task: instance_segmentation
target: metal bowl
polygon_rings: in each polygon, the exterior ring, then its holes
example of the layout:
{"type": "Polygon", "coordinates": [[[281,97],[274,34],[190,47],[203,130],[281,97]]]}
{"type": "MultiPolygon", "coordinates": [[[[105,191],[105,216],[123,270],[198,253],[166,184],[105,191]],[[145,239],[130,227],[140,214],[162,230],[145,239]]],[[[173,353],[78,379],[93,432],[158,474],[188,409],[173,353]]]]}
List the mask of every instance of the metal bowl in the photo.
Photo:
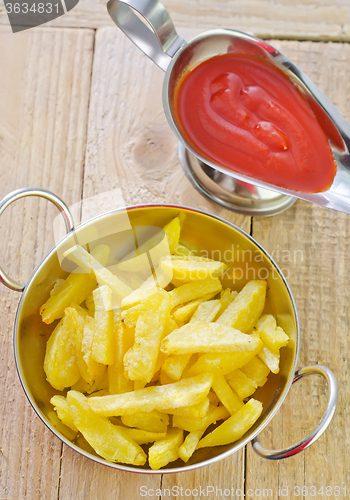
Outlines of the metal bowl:
{"type": "Polygon", "coordinates": [[[66,205],[53,194],[45,190],[29,188],[20,190],[10,194],[0,202],[0,215],[13,201],[25,196],[41,196],[55,203],[64,213],[68,233],[50,252],[36,269],[26,285],[22,285],[11,279],[0,268],[0,278],[9,288],[23,291],[16,315],[14,330],[14,351],[18,373],[24,390],[34,410],[49,429],[66,444],[81,454],[95,461],[121,470],[145,473],[160,473],[186,471],[202,466],[211,464],[237,451],[251,441],[256,452],[267,458],[274,459],[290,456],[303,450],[320,436],[332,418],[337,400],[337,383],[331,371],[319,365],[303,368],[296,372],[300,338],[298,317],[294,300],[288,285],[277,265],[264,249],[250,236],[234,225],[219,217],[188,207],[164,205],[154,205],[136,206],[110,212],[92,219],[74,230],[71,216],[66,205]],[[231,277],[223,283],[239,290],[250,279],[267,279],[268,287],[265,311],[275,315],[278,323],[287,333],[290,338],[288,345],[281,349],[280,372],[276,375],[270,373],[267,383],[256,391],[253,397],[263,402],[263,412],[257,422],[239,441],[228,445],[198,450],[186,464],[179,460],[158,471],[152,471],[147,465],[140,467],[111,463],[98,456],[82,436],[75,437],[58,419],[49,400],[57,392],[48,384],[43,368],[46,342],[56,323],[47,325],[42,322],[38,309],[47,299],[55,281],[67,276],[66,263],[62,257],[64,251],[76,244],[89,244],[91,250],[98,242],[110,245],[112,259],[119,260],[134,246],[133,230],[141,231],[146,239],[149,228],[160,228],[178,214],[182,214],[184,220],[180,239],[192,248],[207,252],[215,258],[224,258],[229,262],[235,260],[235,269],[241,269],[234,284],[231,277]],[[263,448],[258,439],[260,433],[277,412],[288,392],[292,383],[309,373],[323,374],[329,384],[329,401],[323,418],[310,435],[301,442],[285,450],[274,451],[263,448]]]}

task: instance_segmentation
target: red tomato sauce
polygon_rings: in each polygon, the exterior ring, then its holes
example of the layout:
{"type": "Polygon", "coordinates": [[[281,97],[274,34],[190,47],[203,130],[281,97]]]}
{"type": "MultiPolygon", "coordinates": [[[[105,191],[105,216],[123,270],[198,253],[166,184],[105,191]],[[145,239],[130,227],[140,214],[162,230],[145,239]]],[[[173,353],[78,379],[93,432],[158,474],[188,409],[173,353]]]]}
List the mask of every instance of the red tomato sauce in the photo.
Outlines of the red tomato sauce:
{"type": "Polygon", "coordinates": [[[182,133],[193,147],[205,157],[233,171],[282,187],[296,191],[313,193],[327,190],[331,185],[336,172],[336,165],[327,139],[307,101],[293,84],[281,71],[258,57],[230,53],[216,56],[203,62],[187,73],[179,82],[175,91],[175,114],[182,133]]]}

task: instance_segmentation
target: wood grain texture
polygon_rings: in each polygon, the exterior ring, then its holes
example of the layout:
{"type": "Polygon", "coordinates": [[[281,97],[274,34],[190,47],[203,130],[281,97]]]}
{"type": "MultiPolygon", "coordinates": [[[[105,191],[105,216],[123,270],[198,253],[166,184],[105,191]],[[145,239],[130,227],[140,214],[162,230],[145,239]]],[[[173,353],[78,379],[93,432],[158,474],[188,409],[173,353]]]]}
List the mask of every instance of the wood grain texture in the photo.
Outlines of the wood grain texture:
{"type": "Polygon", "coordinates": [[[161,482],[161,475],[153,475],[135,474],[128,472],[119,471],[94,462],[89,459],[83,457],[69,448],[64,447],[59,495],[59,500],[93,500],[128,499],[132,500],[142,498],[140,494],[140,487],[147,488],[147,491],[159,489],[161,482]]]}
{"type": "MultiPolygon", "coordinates": [[[[197,27],[204,29],[223,27],[247,31],[260,36],[289,38],[350,40],[350,6],[347,0],[298,0],[294,3],[287,0],[200,0],[189,0],[183,3],[176,0],[163,0],[163,4],[169,12],[176,26],[181,27],[197,27]]],[[[80,0],[79,4],[68,13],[45,26],[85,27],[96,28],[114,25],[107,12],[106,5],[106,0],[80,0]]],[[[3,3],[0,3],[0,23],[8,25],[8,19],[3,3]]]]}
{"type": "MultiPolygon", "coordinates": [[[[1,28],[0,35],[0,198],[15,189],[28,186],[38,186],[52,190],[69,204],[80,200],[91,69],[94,31],[88,30],[53,29],[35,30],[14,36],[1,28]]],[[[20,295],[0,286],[0,397],[1,403],[0,422],[0,499],[56,499],[60,468],[61,443],[43,424],[35,414],[25,396],[16,372],[13,354],[12,334],[16,308],[20,295]]],[[[3,215],[0,222],[1,239],[0,244],[1,264],[12,277],[26,281],[54,243],[52,222],[58,211],[46,201],[31,198],[12,205],[3,215]]]]}
{"type": "Polygon", "coordinates": [[[244,448],[229,457],[216,463],[193,471],[175,474],[168,474],[163,476],[161,500],[172,498],[176,498],[176,493],[180,499],[182,494],[182,497],[192,500],[199,498],[219,499],[227,497],[239,500],[244,500],[245,482],[244,448]]]}
{"type": "MultiPolygon", "coordinates": [[[[248,448],[247,486],[251,488],[270,488],[274,491],[289,486],[288,498],[293,498],[294,486],[309,487],[303,498],[313,499],[311,486],[316,486],[318,492],[322,486],[349,486],[349,451],[350,441],[348,409],[350,401],[349,378],[350,363],[348,353],[350,349],[349,272],[350,219],[348,215],[329,210],[299,200],[293,207],[283,214],[267,219],[253,219],[253,235],[269,252],[273,253],[278,264],[284,269],[295,298],[300,320],[301,348],[298,368],[310,364],[323,364],[332,369],[339,383],[339,400],[334,419],[320,439],[302,454],[284,461],[271,463],[258,457],[248,448]]],[[[350,120],[349,85],[346,70],[350,62],[350,48],[348,44],[279,42],[271,42],[303,69],[319,86],[346,118],[350,120]]],[[[306,436],[322,415],[327,401],[327,388],[318,377],[310,377],[292,387],[289,394],[280,411],[263,434],[263,443],[269,447],[278,448],[289,445],[306,436]]],[[[342,491],[340,498],[346,498],[342,491]]]]}

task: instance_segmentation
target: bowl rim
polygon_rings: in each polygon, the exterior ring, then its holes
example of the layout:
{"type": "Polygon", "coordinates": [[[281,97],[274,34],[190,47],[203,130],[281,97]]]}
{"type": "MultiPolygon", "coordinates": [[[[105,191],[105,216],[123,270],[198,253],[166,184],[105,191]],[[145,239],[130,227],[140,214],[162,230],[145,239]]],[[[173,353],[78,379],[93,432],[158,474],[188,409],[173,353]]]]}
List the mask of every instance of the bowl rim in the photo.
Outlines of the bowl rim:
{"type": "Polygon", "coordinates": [[[291,387],[299,356],[300,334],[300,325],[295,301],[290,288],[282,272],[277,264],[265,249],[250,235],[233,223],[217,215],[189,206],[173,204],[156,203],[135,205],[119,208],[103,213],[84,222],[65,235],[44,257],[38,266],[34,270],[23,291],[16,312],[13,339],[14,354],[17,372],[23,389],[29,402],[37,415],[50,431],[65,444],[83,456],[103,465],[122,471],[145,474],[164,474],[186,472],[212,464],[224,459],[241,449],[255,438],[268,424],[280,408],[291,387]],[[100,219],[121,212],[143,208],[173,208],[181,210],[185,210],[207,216],[227,225],[240,233],[256,246],[271,263],[282,280],[291,301],[296,327],[296,340],[294,360],[290,376],[277,402],[264,421],[257,427],[253,433],[244,439],[237,445],[216,456],[197,463],[169,469],[165,468],[157,470],[143,469],[118,463],[109,462],[101,457],[93,455],[73,443],[57,431],[40,410],[33,399],[23,378],[19,361],[18,334],[21,311],[28,290],[35,280],[36,276],[43,266],[56,252],[57,247],[63,243],[75,231],[79,231],[100,219]]]}

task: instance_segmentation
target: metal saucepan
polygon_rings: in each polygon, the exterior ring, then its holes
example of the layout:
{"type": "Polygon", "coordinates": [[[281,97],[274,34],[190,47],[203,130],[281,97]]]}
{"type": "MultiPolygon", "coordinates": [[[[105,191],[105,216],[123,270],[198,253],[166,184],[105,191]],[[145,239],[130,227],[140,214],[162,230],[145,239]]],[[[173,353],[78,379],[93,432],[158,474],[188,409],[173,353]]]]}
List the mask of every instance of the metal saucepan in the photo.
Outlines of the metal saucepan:
{"type": "Polygon", "coordinates": [[[158,0],[109,0],[107,7],[111,18],[130,39],[166,73],[163,88],[163,104],[166,117],[174,133],[180,141],[179,152],[181,163],[194,185],[204,194],[214,201],[228,208],[235,207],[236,211],[253,215],[272,215],[284,210],[293,204],[293,198],[281,197],[272,198],[271,190],[280,193],[305,200],[350,214],[350,161],[349,157],[350,139],[350,125],[334,106],[322,93],[319,89],[300,69],[277,50],[264,41],[242,32],[229,29],[214,29],[206,31],[193,38],[188,42],[178,36],[168,12],[158,0]],[[310,105],[320,125],[329,141],[337,166],[337,171],[332,185],[327,191],[318,193],[302,193],[279,187],[232,171],[207,158],[184,137],[174,112],[174,90],[180,77],[201,62],[221,53],[234,52],[256,56],[265,60],[282,70],[286,75],[299,89],[310,105]],[[235,184],[228,182],[226,176],[243,181],[235,184]],[[247,193],[247,183],[252,184],[257,187],[247,193]],[[188,156],[188,151],[192,153],[198,161],[188,156]],[[139,18],[139,13],[147,25],[139,18]],[[207,172],[213,169],[218,172],[207,172]]]}
{"type": "MultiPolygon", "coordinates": [[[[292,294],[286,281],[277,265],[264,249],[250,236],[239,228],[221,218],[192,208],[167,205],[144,205],[115,210],[90,220],[75,229],[68,207],[56,196],[48,191],[37,188],[26,188],[11,193],[0,202],[0,215],[14,201],[27,196],[40,196],[53,202],[62,212],[66,225],[67,233],[42,261],[25,286],[11,279],[0,267],[0,277],[3,283],[10,288],[22,292],[16,316],[14,330],[14,351],[18,374],[24,390],[35,412],[53,433],[69,446],[83,455],[100,463],[122,470],[146,473],[155,473],[146,466],[138,467],[110,463],[97,456],[81,435],[77,437],[59,421],[49,400],[57,392],[47,383],[43,367],[46,342],[56,323],[47,325],[42,322],[38,309],[47,299],[55,281],[68,275],[62,257],[64,251],[76,244],[89,245],[91,250],[96,244],[103,243],[110,245],[112,260],[118,261],[134,246],[134,231],[147,239],[150,228],[160,228],[178,214],[182,214],[183,220],[181,239],[192,247],[213,256],[230,257],[235,263],[235,269],[249,269],[246,274],[242,272],[234,285],[238,290],[250,279],[267,279],[268,285],[266,311],[275,315],[278,323],[290,337],[288,345],[281,350],[280,372],[276,375],[270,373],[267,383],[253,395],[263,403],[263,413],[253,427],[238,441],[229,445],[197,450],[187,464],[177,460],[158,473],[185,471],[213,463],[235,452],[250,442],[260,456],[271,459],[278,459],[292,456],[308,447],[324,432],[334,413],[337,400],[337,383],[333,374],[328,368],[318,365],[305,367],[296,371],[298,359],[300,337],[298,315],[292,294]],[[321,374],[327,381],[329,392],[328,404],[321,421],[305,439],[290,448],[275,451],[266,449],[259,443],[259,435],[277,412],[293,383],[308,374],[321,374]]],[[[232,283],[232,276],[225,283],[225,287],[232,283]]]]}

